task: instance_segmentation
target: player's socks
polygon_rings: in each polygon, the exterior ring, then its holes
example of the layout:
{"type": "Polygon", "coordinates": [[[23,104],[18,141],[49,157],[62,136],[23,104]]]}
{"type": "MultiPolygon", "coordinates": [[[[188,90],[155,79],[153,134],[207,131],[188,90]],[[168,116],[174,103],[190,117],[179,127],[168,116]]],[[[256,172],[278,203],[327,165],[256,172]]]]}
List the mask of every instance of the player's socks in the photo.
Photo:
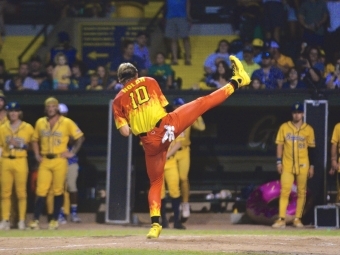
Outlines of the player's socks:
{"type": "Polygon", "coordinates": [[[55,196],[54,199],[54,212],[53,214],[54,220],[58,220],[58,218],[60,211],[61,208],[63,203],[63,195],[58,195],[60,196],[55,196]]]}
{"type": "Polygon", "coordinates": [[[160,216],[153,216],[152,215],[151,220],[152,225],[154,223],[158,223],[159,225],[159,222],[160,216]]]}
{"type": "Polygon", "coordinates": [[[166,215],[166,201],[167,200],[163,199],[161,201],[161,212],[162,224],[162,228],[168,228],[169,226],[169,225],[166,215]]]}
{"type": "Polygon", "coordinates": [[[171,203],[172,201],[172,209],[174,213],[174,222],[179,222],[180,220],[180,208],[181,198],[179,197],[177,198],[172,198],[171,203]]]}
{"type": "Polygon", "coordinates": [[[76,204],[72,204],[71,207],[71,221],[74,222],[80,223],[81,221],[82,220],[78,217],[77,210],[77,206],[76,204]]]}
{"type": "Polygon", "coordinates": [[[47,198],[38,196],[35,203],[34,214],[34,218],[35,220],[39,220],[39,219],[41,212],[45,205],[45,199],[47,198]]]}

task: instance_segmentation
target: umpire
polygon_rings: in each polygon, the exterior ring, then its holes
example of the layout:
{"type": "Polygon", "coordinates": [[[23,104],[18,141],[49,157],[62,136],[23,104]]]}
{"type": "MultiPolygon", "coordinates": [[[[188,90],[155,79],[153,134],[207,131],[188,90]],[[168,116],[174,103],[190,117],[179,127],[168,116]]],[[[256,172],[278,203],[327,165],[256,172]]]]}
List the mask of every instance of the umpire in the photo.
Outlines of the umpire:
{"type": "Polygon", "coordinates": [[[39,217],[44,206],[47,194],[52,185],[54,197],[54,211],[52,220],[49,223],[49,229],[53,230],[58,228],[58,217],[63,201],[64,188],[68,165],[67,159],[75,156],[79,150],[84,140],[83,132],[78,127],[72,120],[61,115],[59,111],[59,103],[56,98],[50,97],[45,102],[45,110],[47,117],[42,117],[36,122],[32,145],[36,160],[40,163],[38,170],[37,184],[35,208],[34,209],[34,219],[30,222],[29,227],[32,229],[39,229],[39,217]],[[74,140],[73,148],[69,151],[67,147],[70,137],[74,140]]]}

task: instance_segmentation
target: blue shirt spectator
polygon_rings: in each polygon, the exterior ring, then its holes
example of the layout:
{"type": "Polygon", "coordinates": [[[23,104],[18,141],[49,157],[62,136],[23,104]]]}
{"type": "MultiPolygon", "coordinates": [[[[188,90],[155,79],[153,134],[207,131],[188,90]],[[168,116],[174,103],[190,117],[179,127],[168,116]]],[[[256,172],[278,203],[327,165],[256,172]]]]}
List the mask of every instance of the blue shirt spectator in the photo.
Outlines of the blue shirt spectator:
{"type": "Polygon", "coordinates": [[[207,74],[211,74],[215,73],[217,69],[217,65],[219,61],[225,61],[230,67],[229,53],[228,51],[230,46],[228,41],[226,40],[221,40],[218,44],[218,49],[213,53],[208,56],[204,63],[204,69],[206,73],[207,74]]]}
{"type": "Polygon", "coordinates": [[[133,42],[129,40],[125,40],[123,43],[123,55],[119,56],[113,60],[110,66],[110,75],[114,77],[117,73],[118,68],[120,64],[124,63],[129,62],[135,66],[138,70],[140,75],[143,76],[147,74],[147,70],[144,64],[144,61],[138,56],[134,54],[134,44],[133,42]]]}
{"type": "Polygon", "coordinates": [[[145,32],[141,31],[140,31],[137,36],[137,41],[134,45],[134,55],[138,56],[139,57],[143,60],[145,68],[147,69],[152,65],[150,57],[149,51],[146,45],[147,43],[147,36],[145,32]]]}
{"type": "Polygon", "coordinates": [[[264,52],[262,55],[262,68],[259,69],[254,71],[252,75],[252,79],[256,78],[259,79],[266,89],[274,89],[281,88],[283,83],[284,77],[284,75],[280,69],[273,66],[272,65],[272,55],[268,52],[264,52]]]}
{"type": "Polygon", "coordinates": [[[167,0],[166,3],[166,17],[167,19],[172,18],[183,18],[187,17],[187,12],[186,7],[187,9],[187,0],[167,0]]]}

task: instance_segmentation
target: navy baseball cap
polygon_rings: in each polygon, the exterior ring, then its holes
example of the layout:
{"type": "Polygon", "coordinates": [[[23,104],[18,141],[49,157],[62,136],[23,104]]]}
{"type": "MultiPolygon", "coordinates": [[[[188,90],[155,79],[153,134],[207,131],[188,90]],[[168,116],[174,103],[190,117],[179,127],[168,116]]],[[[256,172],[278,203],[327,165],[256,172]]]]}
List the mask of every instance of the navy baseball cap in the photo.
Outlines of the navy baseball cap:
{"type": "Polygon", "coordinates": [[[271,53],[267,51],[266,51],[262,53],[261,58],[263,59],[267,59],[272,57],[271,53]]]}
{"type": "Polygon", "coordinates": [[[186,103],[185,102],[182,98],[176,98],[175,100],[174,98],[173,105],[174,106],[180,106],[186,103]]]}
{"type": "Polygon", "coordinates": [[[8,111],[20,111],[21,109],[20,105],[16,102],[10,102],[7,104],[5,109],[8,111]]]}
{"type": "Polygon", "coordinates": [[[298,102],[297,102],[291,106],[293,107],[291,108],[292,112],[304,112],[304,107],[302,103],[298,102]]]}
{"type": "Polygon", "coordinates": [[[253,53],[253,47],[251,46],[246,46],[243,48],[243,52],[253,53]]]}

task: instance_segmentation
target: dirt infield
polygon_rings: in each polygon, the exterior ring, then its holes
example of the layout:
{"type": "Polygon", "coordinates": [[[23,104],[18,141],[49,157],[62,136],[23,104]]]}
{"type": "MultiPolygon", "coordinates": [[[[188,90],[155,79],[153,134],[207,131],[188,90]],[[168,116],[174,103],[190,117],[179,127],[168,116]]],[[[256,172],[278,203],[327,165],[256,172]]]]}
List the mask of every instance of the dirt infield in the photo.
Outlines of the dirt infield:
{"type": "MultiPolygon", "coordinates": [[[[5,237],[0,233],[0,255],[19,254],[38,254],[42,252],[50,252],[58,254],[62,251],[73,250],[79,250],[101,248],[111,248],[116,249],[120,248],[139,249],[166,250],[175,250],[184,251],[231,252],[244,252],[264,254],[340,254],[340,237],[326,236],[318,236],[318,230],[310,228],[313,236],[289,236],[271,235],[270,228],[266,226],[250,225],[231,225],[228,221],[228,214],[207,214],[202,216],[194,215],[187,224],[188,231],[164,230],[160,238],[155,240],[148,240],[144,237],[148,230],[148,226],[143,223],[144,218],[147,219],[147,216],[140,217],[142,223],[139,227],[125,226],[126,227],[97,224],[90,222],[78,224],[68,224],[60,228],[66,230],[74,229],[80,232],[85,232],[90,229],[107,230],[112,234],[102,236],[82,237],[64,237],[58,236],[58,231],[53,232],[54,237],[43,237],[45,232],[52,233],[51,231],[39,231],[34,234],[41,233],[41,237],[29,237],[28,233],[26,237],[5,237]],[[203,233],[210,230],[221,230],[221,232],[232,229],[239,230],[241,235],[222,234],[218,235],[192,234],[191,230],[203,233]],[[259,231],[263,228],[265,235],[241,234],[242,230],[253,231],[259,231]],[[121,231],[125,232],[131,230],[131,234],[124,235],[118,235],[121,231]]],[[[14,230],[10,236],[15,236],[15,232],[19,232],[14,230]]],[[[47,224],[43,224],[41,228],[46,228],[47,224]]]]}

